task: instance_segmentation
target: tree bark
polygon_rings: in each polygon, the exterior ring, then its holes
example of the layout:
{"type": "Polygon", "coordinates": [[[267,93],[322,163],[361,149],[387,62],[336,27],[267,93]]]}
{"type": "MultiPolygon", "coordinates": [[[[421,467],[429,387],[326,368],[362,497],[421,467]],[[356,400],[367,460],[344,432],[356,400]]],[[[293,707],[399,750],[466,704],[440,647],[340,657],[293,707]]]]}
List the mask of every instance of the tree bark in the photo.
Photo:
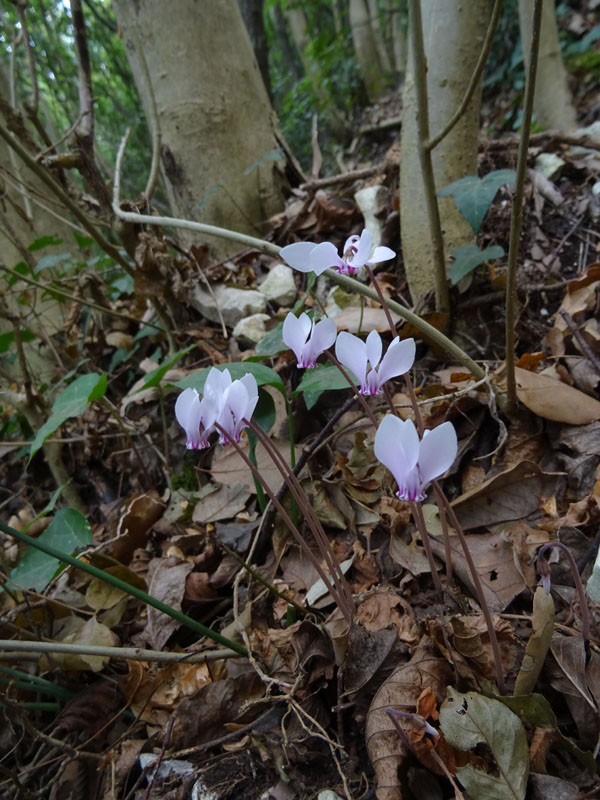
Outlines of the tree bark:
{"type": "MultiPolygon", "coordinates": [[[[446,123],[459,106],[476,65],[485,35],[490,9],[488,0],[474,0],[467,4],[459,0],[422,0],[423,34],[427,66],[427,79],[430,135],[434,136],[446,123]]],[[[418,147],[417,111],[413,67],[412,49],[409,43],[406,80],[404,85],[400,180],[400,207],[402,250],[408,283],[413,300],[434,289],[433,246],[425,221],[428,217],[418,147]]],[[[481,89],[480,85],[474,93],[464,114],[449,134],[434,150],[432,157],[437,192],[459,178],[477,174],[477,159],[481,89]]],[[[473,241],[473,233],[469,224],[456,208],[453,198],[438,198],[446,255],[455,248],[473,241]]]]}
{"type": "MultiPolygon", "coordinates": [[[[236,0],[179,0],[175,5],[161,0],[114,0],[115,11],[122,29],[135,81],[147,114],[150,107],[150,91],[154,94],[162,139],[161,164],[173,215],[256,235],[265,233],[268,218],[283,208],[282,188],[283,160],[277,156],[278,143],[275,119],[236,0]],[[140,64],[141,47],[150,73],[150,87],[140,64]]],[[[229,242],[214,239],[210,242],[216,255],[225,256],[238,248],[229,242]]],[[[198,240],[192,233],[180,236],[187,245],[198,240]]],[[[140,187],[146,178],[140,175],[140,187]]]]}
{"type": "Polygon", "coordinates": [[[379,51],[366,0],[350,0],[349,8],[350,22],[354,47],[361,75],[369,99],[372,103],[382,94],[385,88],[385,78],[379,51]]]}
{"type": "MultiPolygon", "coordinates": [[[[554,0],[544,0],[542,12],[541,31],[535,94],[534,101],[534,113],[537,124],[544,129],[555,129],[567,132],[576,128],[577,121],[568,86],[567,74],[560,50],[554,0]]],[[[523,53],[526,67],[528,68],[532,28],[532,0],[519,0],[519,18],[523,53]]]]}
{"type": "Polygon", "coordinates": [[[250,38],[254,53],[265,87],[270,98],[272,97],[271,90],[268,57],[268,48],[263,16],[263,0],[238,0],[238,4],[240,8],[245,25],[250,38]]]}

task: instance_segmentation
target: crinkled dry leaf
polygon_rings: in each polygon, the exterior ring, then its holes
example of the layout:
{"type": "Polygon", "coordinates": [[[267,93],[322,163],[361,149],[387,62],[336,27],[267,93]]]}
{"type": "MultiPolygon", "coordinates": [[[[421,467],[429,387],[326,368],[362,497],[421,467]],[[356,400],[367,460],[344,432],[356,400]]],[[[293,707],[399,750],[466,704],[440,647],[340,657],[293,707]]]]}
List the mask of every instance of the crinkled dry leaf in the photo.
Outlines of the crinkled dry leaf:
{"type": "Polygon", "coordinates": [[[357,608],[356,620],[368,630],[373,631],[381,630],[393,626],[397,632],[399,640],[414,646],[418,640],[418,628],[412,607],[402,598],[391,591],[383,588],[370,593],[357,608]]]}
{"type": "MultiPolygon", "coordinates": [[[[256,490],[251,472],[237,452],[231,447],[218,447],[211,466],[211,474],[214,481],[218,483],[227,485],[235,483],[242,483],[248,491],[254,494],[256,490]]],[[[261,475],[273,492],[277,492],[284,481],[281,474],[263,447],[259,442],[256,448],[257,465],[261,475]]],[[[289,466],[290,462],[290,441],[273,439],[271,443],[281,454],[289,466]]],[[[248,448],[248,440],[244,438],[240,445],[247,454],[248,448]]],[[[297,447],[296,457],[300,455],[301,448],[297,447]]]]}
{"type": "Polygon", "coordinates": [[[451,667],[445,660],[435,655],[430,640],[424,638],[408,663],[400,666],[381,686],[373,699],[368,713],[366,727],[366,741],[370,759],[375,772],[377,788],[376,793],[378,800],[401,800],[402,793],[398,777],[398,768],[408,755],[405,744],[390,720],[385,709],[397,707],[403,711],[415,709],[421,692],[429,687],[439,699],[451,679],[451,667]]]}
{"type": "MultiPolygon", "coordinates": [[[[156,563],[149,586],[149,594],[181,612],[181,604],[184,594],[187,576],[194,569],[194,564],[185,561],[171,565],[167,560],[162,560],[155,559],[156,563]]],[[[148,610],[148,620],[144,631],[152,649],[160,650],[171,636],[181,625],[178,621],[149,605],[148,610]]]]}
{"type": "Polygon", "coordinates": [[[230,520],[245,508],[246,503],[250,497],[250,493],[244,483],[234,481],[221,486],[196,504],[192,517],[193,522],[204,524],[224,520],[230,520]]]}

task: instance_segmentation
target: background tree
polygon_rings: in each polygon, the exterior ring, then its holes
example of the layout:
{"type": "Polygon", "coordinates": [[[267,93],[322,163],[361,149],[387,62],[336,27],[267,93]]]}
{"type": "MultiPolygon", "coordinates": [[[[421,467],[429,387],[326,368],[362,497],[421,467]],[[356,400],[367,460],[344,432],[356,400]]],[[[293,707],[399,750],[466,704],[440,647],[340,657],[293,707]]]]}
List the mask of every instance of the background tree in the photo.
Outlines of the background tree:
{"type": "MultiPolygon", "coordinates": [[[[265,232],[267,219],[282,208],[283,159],[272,110],[237,3],[233,0],[207,0],[201,4],[188,0],[182,0],[175,8],[158,0],[146,0],[138,4],[116,0],[114,7],[122,29],[133,74],[148,117],[161,134],[161,166],[173,215],[254,234],[265,232]],[[155,101],[156,119],[151,111],[155,101]]],[[[223,253],[232,248],[221,241],[215,241],[216,252],[223,253]]]]}

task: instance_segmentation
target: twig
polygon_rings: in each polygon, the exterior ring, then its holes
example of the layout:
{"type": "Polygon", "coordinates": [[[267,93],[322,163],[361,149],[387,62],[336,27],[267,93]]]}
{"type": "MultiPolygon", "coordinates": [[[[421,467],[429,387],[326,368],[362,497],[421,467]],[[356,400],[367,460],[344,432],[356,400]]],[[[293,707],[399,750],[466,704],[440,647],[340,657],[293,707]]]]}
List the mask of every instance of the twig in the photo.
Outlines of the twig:
{"type": "Polygon", "coordinates": [[[4,659],[5,651],[11,651],[11,655],[18,657],[22,656],[26,658],[32,654],[45,653],[60,653],[99,656],[126,660],[155,662],[162,663],[188,663],[192,664],[209,662],[223,659],[240,658],[240,654],[228,648],[216,649],[198,653],[186,653],[166,652],[130,647],[114,647],[78,644],[68,644],[55,642],[0,640],[0,662],[4,659]]]}
{"type": "Polygon", "coordinates": [[[465,111],[480,80],[491,49],[493,39],[501,13],[503,4],[502,0],[495,0],[490,20],[483,45],[477,63],[462,101],[455,113],[441,131],[435,136],[426,142],[425,146],[427,150],[431,151],[447,136],[461,118],[465,111]]]}
{"type": "Polygon", "coordinates": [[[522,119],[521,136],[517,163],[515,189],[512,206],[509,248],[507,266],[505,338],[506,362],[506,409],[508,414],[514,414],[517,406],[515,369],[515,345],[516,335],[515,324],[517,301],[517,266],[523,211],[524,184],[527,165],[528,148],[533,107],[541,30],[541,20],[543,0],[535,0],[533,10],[532,37],[530,47],[530,61],[527,75],[522,119]]]}
{"type": "Polygon", "coordinates": [[[565,310],[560,310],[560,313],[572,333],[579,346],[598,374],[600,375],[600,362],[583,337],[580,331],[574,323],[571,316],[565,310]]]}
{"type": "Polygon", "coordinates": [[[385,170],[385,162],[380,162],[370,167],[364,168],[346,172],[337,175],[314,179],[306,182],[300,185],[299,189],[309,191],[327,187],[351,182],[371,177],[385,170]]]}
{"type": "Polygon", "coordinates": [[[431,153],[427,146],[429,138],[429,126],[427,84],[427,69],[424,48],[420,0],[409,0],[409,28],[412,47],[415,90],[417,109],[418,149],[425,199],[427,207],[429,229],[433,250],[436,310],[446,312],[450,311],[450,299],[445,264],[444,247],[431,153]]]}

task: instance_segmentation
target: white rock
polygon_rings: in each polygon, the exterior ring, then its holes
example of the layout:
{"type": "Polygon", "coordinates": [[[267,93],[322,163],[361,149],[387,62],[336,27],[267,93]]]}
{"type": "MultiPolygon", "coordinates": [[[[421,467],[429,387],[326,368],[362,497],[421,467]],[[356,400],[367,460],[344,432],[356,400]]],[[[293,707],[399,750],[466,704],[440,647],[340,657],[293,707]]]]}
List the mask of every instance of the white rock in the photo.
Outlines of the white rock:
{"type": "Polygon", "coordinates": [[[552,153],[540,153],[536,159],[535,164],[535,169],[542,173],[545,177],[549,179],[558,172],[558,171],[566,162],[558,156],[552,153]]]}
{"type": "Polygon", "coordinates": [[[251,315],[265,312],[267,300],[264,294],[255,290],[248,290],[225,286],[221,283],[213,286],[214,297],[204,288],[198,285],[190,292],[189,303],[210,321],[220,322],[219,309],[226,325],[233,328],[240,320],[251,315]]]}
{"type": "Polygon", "coordinates": [[[266,333],[265,324],[272,318],[268,315],[263,313],[258,313],[247,317],[239,321],[234,328],[233,333],[233,337],[239,341],[242,345],[252,346],[256,344],[263,338],[266,333]]]}
{"type": "Polygon", "coordinates": [[[277,263],[271,267],[269,273],[263,281],[258,290],[265,295],[268,300],[283,306],[292,305],[296,298],[297,292],[294,277],[294,271],[289,267],[281,263],[277,263]]]}

